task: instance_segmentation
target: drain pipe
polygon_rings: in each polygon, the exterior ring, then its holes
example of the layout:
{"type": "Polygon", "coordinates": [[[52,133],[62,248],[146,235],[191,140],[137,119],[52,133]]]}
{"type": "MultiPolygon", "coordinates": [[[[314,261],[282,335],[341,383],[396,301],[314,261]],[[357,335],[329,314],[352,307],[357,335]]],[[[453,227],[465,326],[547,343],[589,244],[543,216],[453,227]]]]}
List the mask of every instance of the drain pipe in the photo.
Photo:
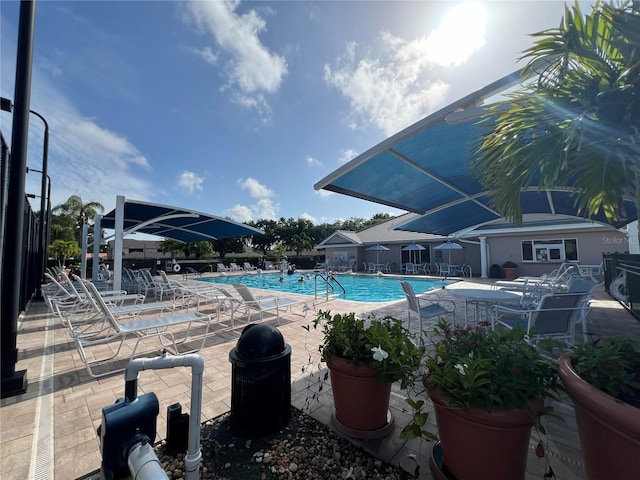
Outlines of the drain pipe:
{"type": "Polygon", "coordinates": [[[190,366],[192,370],[192,380],[189,433],[187,454],[185,458],[185,480],[197,480],[199,476],[199,466],[202,456],[200,445],[200,432],[202,389],[203,380],[204,360],[200,354],[189,354],[176,356],[168,355],[165,350],[161,356],[153,358],[137,358],[130,361],[125,370],[125,397],[132,402],[137,396],[137,382],[138,372],[145,370],[167,369],[182,366],[190,366]]]}

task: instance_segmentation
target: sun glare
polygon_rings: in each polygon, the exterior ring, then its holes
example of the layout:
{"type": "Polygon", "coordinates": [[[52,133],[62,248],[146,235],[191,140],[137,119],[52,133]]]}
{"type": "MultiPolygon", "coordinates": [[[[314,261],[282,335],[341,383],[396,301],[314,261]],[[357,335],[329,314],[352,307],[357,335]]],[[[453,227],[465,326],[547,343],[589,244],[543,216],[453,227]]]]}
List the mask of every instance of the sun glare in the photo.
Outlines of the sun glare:
{"type": "Polygon", "coordinates": [[[429,36],[428,41],[431,58],[434,63],[446,66],[455,66],[464,63],[473,53],[484,45],[485,41],[486,13],[484,6],[476,1],[462,3],[453,8],[445,18],[440,27],[429,36]]]}

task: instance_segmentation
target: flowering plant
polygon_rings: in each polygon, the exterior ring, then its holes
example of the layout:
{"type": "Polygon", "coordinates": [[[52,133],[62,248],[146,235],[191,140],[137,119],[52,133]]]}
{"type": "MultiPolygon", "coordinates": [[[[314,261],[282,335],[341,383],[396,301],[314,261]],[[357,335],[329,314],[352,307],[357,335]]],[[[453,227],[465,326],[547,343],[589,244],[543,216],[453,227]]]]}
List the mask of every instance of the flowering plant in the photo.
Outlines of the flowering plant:
{"type": "Polygon", "coordinates": [[[640,355],[638,351],[638,346],[632,339],[618,336],[601,338],[596,344],[588,343],[579,344],[573,347],[571,354],[575,371],[588,383],[619,400],[640,408],[640,355]]]}
{"type": "Polygon", "coordinates": [[[323,334],[323,339],[318,348],[324,362],[335,356],[344,358],[354,365],[366,365],[379,372],[378,380],[382,383],[392,383],[400,380],[402,389],[408,387],[415,379],[423,357],[425,349],[402,324],[400,320],[391,317],[377,318],[372,315],[365,318],[359,318],[353,313],[331,315],[330,311],[319,311],[312,324],[315,329],[320,329],[323,334]]]}
{"type": "MultiPolygon", "coordinates": [[[[441,320],[434,329],[435,337],[440,338],[433,346],[434,350],[426,355],[424,378],[427,389],[440,391],[448,400],[448,406],[468,411],[473,407],[491,412],[496,410],[519,409],[530,411],[534,414],[536,428],[544,434],[544,429],[539,419],[543,415],[552,414],[552,407],[541,405],[546,398],[556,398],[560,387],[555,366],[543,358],[536,349],[525,341],[525,333],[521,328],[492,330],[481,327],[453,327],[441,320]]],[[[419,409],[422,405],[415,405],[414,422],[406,427],[402,437],[409,438],[424,435],[433,438],[431,434],[422,430],[427,418],[419,409]]]]}

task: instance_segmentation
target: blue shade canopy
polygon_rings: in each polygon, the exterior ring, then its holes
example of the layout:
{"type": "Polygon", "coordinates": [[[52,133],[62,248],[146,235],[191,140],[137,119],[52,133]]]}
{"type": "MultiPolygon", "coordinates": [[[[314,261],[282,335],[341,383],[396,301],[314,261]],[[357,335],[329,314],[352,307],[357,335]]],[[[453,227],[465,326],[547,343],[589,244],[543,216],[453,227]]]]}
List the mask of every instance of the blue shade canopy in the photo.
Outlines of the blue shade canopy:
{"type": "MultiPolygon", "coordinates": [[[[523,81],[519,72],[514,72],[430,115],[358,156],[314,185],[315,190],[323,189],[423,215],[411,222],[396,228],[402,230],[444,235],[458,234],[503,218],[490,206],[490,198],[480,183],[472,174],[469,164],[469,159],[487,125],[477,124],[488,108],[482,106],[483,101],[523,81]]],[[[575,199],[568,190],[562,187],[540,191],[535,184],[527,191],[520,192],[523,214],[562,214],[583,218],[576,206],[575,199]]],[[[627,199],[621,211],[625,213],[616,222],[610,223],[601,211],[589,220],[609,224],[619,229],[637,218],[633,199],[627,199]]]]}
{"type": "MultiPolygon", "coordinates": [[[[264,234],[264,231],[230,220],[184,208],[149,203],[126,199],[124,206],[124,234],[138,232],[165,237],[184,242],[192,242],[260,234],[264,234]]],[[[115,208],[101,219],[101,228],[115,229],[115,208]]]]}

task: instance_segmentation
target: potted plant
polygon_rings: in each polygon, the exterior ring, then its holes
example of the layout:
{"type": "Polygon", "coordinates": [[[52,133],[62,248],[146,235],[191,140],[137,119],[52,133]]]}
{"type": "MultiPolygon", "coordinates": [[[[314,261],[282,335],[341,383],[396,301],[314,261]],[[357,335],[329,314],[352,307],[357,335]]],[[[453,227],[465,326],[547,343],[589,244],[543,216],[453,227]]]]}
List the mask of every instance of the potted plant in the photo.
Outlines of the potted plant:
{"type": "Polygon", "coordinates": [[[313,322],[313,328],[321,330],[323,337],[318,349],[329,370],[335,409],[331,420],[334,427],[343,433],[356,438],[380,438],[393,430],[393,418],[388,410],[391,385],[395,382],[400,382],[401,388],[405,389],[415,381],[424,355],[424,346],[403,326],[401,321],[391,317],[377,318],[372,315],[361,319],[353,313],[331,315],[330,311],[319,311],[313,322]]]}
{"type": "Polygon", "coordinates": [[[588,479],[615,478],[638,478],[638,459],[640,455],[640,355],[637,344],[629,338],[614,336],[604,337],[594,344],[586,343],[576,345],[569,354],[563,356],[559,359],[558,374],[567,392],[574,404],[577,425],[588,479]]]}
{"type": "MultiPolygon", "coordinates": [[[[552,407],[543,405],[546,398],[556,398],[560,387],[554,365],[544,360],[536,350],[524,340],[524,332],[521,328],[512,329],[487,330],[482,327],[452,327],[440,320],[434,330],[437,341],[432,352],[427,354],[423,379],[427,394],[433,402],[440,443],[433,447],[430,464],[437,478],[447,478],[439,475],[444,469],[460,480],[479,478],[515,480],[524,478],[529,443],[532,426],[544,434],[540,420],[542,415],[552,414],[552,407]]],[[[403,437],[409,438],[422,435],[433,436],[423,429],[426,422],[425,416],[421,411],[403,433],[403,437]]]]}
{"type": "Polygon", "coordinates": [[[510,280],[517,278],[518,274],[518,267],[516,263],[512,261],[505,261],[502,266],[505,278],[505,279],[510,280]]]}

